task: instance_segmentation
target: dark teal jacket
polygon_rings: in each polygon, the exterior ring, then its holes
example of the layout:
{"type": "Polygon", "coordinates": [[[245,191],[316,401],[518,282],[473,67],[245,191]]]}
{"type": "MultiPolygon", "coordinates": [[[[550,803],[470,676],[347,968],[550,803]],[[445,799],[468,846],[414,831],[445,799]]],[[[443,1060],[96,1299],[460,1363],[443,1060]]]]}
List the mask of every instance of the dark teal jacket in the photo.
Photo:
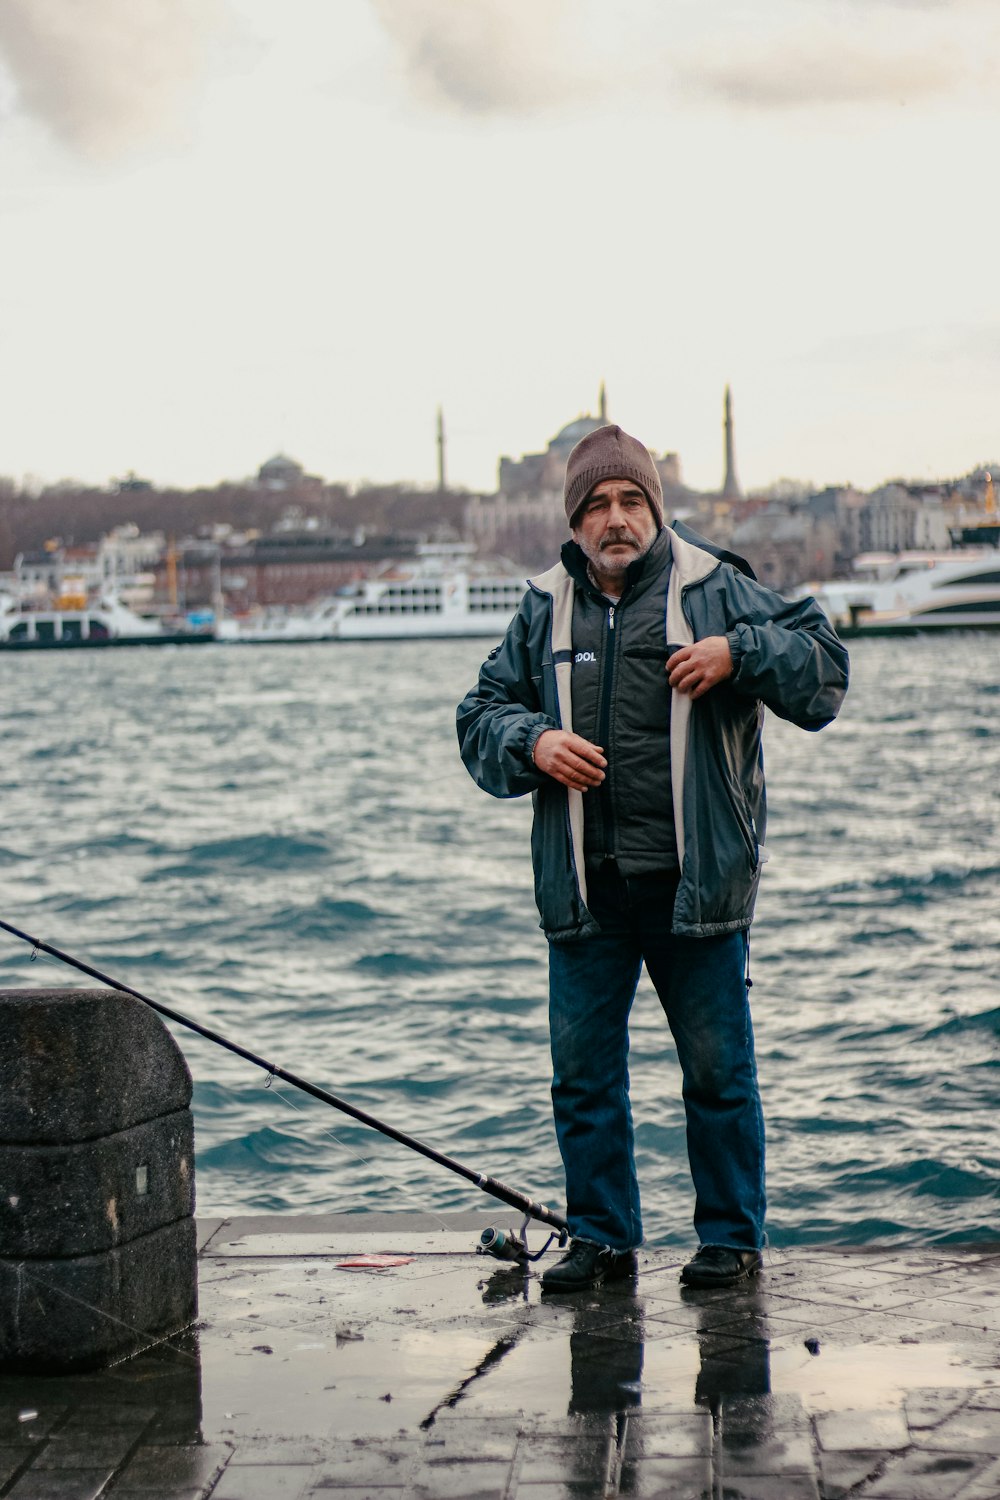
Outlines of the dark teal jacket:
{"type": "MultiPolygon", "coordinates": [[[[727,635],[735,664],[732,677],[695,701],[675,691],[671,698],[670,767],[680,877],[672,918],[675,933],[704,936],[747,928],[751,924],[763,857],[766,817],[761,738],[764,706],[808,731],[821,729],[836,716],[848,684],[848,656],[823,612],[813,599],[787,601],[719,558],[689,532],[679,527],[667,530],[673,557],[664,602],[664,643],[674,647],[713,635],[727,635]]],[[[548,728],[572,728],[571,700],[573,580],[561,562],[532,581],[502,644],[485,661],[477,684],[458,707],[457,726],[462,760],[478,785],[497,798],[534,793],[532,848],[536,898],[543,928],[551,940],[570,940],[599,930],[586,905],[582,797],[537,770],[531,756],[536,739],[548,728]]]]}

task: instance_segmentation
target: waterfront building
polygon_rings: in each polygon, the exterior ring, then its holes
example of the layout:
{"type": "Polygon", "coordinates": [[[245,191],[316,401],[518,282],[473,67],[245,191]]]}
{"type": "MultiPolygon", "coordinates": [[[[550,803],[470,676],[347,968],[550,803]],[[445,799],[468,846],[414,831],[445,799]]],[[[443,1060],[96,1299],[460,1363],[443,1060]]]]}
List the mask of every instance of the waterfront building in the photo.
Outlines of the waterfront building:
{"type": "Polygon", "coordinates": [[[919,488],[896,482],[880,487],[869,494],[858,512],[858,552],[878,551],[931,550],[949,547],[948,516],[939,493],[925,493],[919,488]]]}
{"type": "Polygon", "coordinates": [[[748,560],[762,583],[781,592],[787,592],[809,578],[826,579],[832,575],[837,548],[837,530],[832,518],[812,514],[807,506],[768,502],[735,522],[726,541],[733,550],[748,560]]]}
{"type": "Polygon", "coordinates": [[[39,549],[20,552],[15,555],[13,571],[17,584],[17,591],[23,597],[40,598],[55,597],[61,593],[65,553],[61,541],[51,540],[39,549]]]}
{"type": "Polygon", "coordinates": [[[239,539],[234,546],[218,541],[191,539],[167,551],[156,569],[156,595],[164,605],[184,611],[194,608],[218,608],[220,603],[237,616],[259,607],[300,607],[366,578],[392,560],[412,558],[417,546],[415,537],[395,534],[369,535],[360,528],[354,533],[309,529],[276,531],[266,536],[239,539]]]}
{"type": "Polygon", "coordinates": [[[13,570],[18,594],[22,597],[65,608],[83,608],[90,598],[114,596],[131,607],[140,610],[152,600],[156,568],[164,554],[165,540],[163,532],[143,533],[131,522],[114,528],[97,542],[69,546],[54,538],[38,551],[20,553],[15,557],[13,570]]]}
{"type": "Polygon", "coordinates": [[[116,594],[134,608],[151,598],[156,566],[163,554],[166,543],[163,531],[144,533],[133,522],[114,527],[97,544],[97,568],[100,585],[116,594]]]}

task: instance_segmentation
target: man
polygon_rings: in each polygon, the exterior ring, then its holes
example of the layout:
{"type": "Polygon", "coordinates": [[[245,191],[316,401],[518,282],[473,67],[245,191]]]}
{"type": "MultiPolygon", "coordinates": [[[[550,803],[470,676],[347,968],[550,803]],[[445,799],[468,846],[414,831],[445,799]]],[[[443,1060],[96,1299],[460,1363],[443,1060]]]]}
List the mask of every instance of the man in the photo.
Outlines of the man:
{"type": "Polygon", "coordinates": [[[680,1059],[699,1248],[680,1276],[690,1286],[725,1286],[753,1276],[761,1269],[765,1211],[764,1135],[747,992],[748,934],[759,880],[766,815],[761,750],[763,705],[808,730],[819,730],[836,715],[847,687],[848,657],[815,600],[787,601],[757,583],[747,566],[679,525],[664,527],[660,478],[645,446],[614,425],[585,436],[569,456],[564,502],[572,536],[555,567],[533,580],[509,629],[457,711],[462,758],[477,784],[496,797],[534,794],[532,844],[536,898],[548,943],[554,1123],[565,1170],[570,1249],[541,1279],[546,1291],[572,1291],[633,1273],[642,1232],[628,1091],[628,1018],[643,960],[665,1013],[680,1059]]]}

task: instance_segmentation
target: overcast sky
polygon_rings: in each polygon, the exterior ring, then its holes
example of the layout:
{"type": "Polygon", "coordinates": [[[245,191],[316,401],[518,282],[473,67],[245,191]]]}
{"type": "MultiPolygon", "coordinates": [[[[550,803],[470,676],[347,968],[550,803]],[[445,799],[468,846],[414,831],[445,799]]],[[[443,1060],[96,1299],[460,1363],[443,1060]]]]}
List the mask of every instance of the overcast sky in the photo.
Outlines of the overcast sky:
{"type": "Polygon", "coordinates": [[[445,408],[450,481],[493,489],[498,455],[540,450],[563,424],[595,408],[603,378],[611,417],[655,448],[678,450],[687,482],[706,489],[722,482],[722,388],[733,384],[739,474],[746,487],[787,475],[869,487],[890,476],[945,477],[1000,455],[1000,354],[997,58],[1000,7],[992,0],[676,0],[107,0],[2,0],[0,7],[0,232],[5,270],[0,307],[0,473],[104,482],[131,469],[164,485],[242,478],[278,449],[329,478],[432,481],[436,406],[445,408]]]}

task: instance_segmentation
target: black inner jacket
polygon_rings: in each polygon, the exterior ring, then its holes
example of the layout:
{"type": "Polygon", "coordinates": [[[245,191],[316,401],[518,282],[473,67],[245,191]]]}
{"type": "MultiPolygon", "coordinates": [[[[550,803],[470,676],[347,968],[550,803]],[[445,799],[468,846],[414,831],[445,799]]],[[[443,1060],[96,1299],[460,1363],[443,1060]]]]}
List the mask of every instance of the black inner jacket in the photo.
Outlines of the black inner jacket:
{"type": "Polygon", "coordinates": [[[667,533],[661,530],[647,553],[629,565],[619,601],[614,605],[589,579],[586,557],[574,541],[563,546],[562,561],[574,580],[572,698],[574,731],[602,748],[608,762],[604,782],[583,795],[585,863],[591,868],[611,857],[626,877],[678,868],[670,771],[670,691],[666,670],[667,652],[665,613],[671,554],[667,533]]]}

